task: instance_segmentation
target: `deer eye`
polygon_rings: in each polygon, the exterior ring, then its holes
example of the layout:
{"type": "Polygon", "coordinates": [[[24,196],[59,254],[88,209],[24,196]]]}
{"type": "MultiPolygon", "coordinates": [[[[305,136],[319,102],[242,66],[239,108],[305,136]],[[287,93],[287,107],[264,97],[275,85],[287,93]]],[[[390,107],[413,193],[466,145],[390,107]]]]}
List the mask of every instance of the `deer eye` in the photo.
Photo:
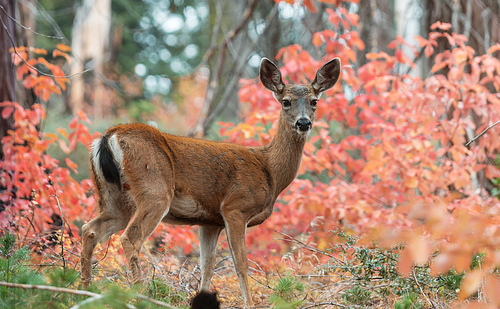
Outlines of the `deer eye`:
{"type": "Polygon", "coordinates": [[[316,107],[317,105],[318,100],[312,100],[310,104],[311,104],[312,107],[316,107]]]}
{"type": "Polygon", "coordinates": [[[291,106],[291,102],[288,100],[282,100],[283,107],[289,107],[291,106]]]}

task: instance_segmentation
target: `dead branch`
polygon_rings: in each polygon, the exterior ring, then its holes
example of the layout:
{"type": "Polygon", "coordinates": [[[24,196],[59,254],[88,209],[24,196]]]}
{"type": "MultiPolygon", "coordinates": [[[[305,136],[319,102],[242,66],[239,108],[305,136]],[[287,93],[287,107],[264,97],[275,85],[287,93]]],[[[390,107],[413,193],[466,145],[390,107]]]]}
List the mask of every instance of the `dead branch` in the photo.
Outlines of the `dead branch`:
{"type": "Polygon", "coordinates": [[[254,0],[249,7],[245,9],[241,22],[235,28],[230,31],[220,43],[210,47],[205,54],[201,62],[199,67],[205,64],[212,56],[217,46],[218,48],[219,57],[218,57],[215,69],[211,72],[209,80],[203,105],[195,125],[191,131],[186,135],[193,136],[202,137],[204,133],[203,124],[208,115],[209,108],[215,96],[215,89],[216,89],[224,66],[225,54],[228,47],[228,43],[233,40],[240,31],[247,25],[258,2],[258,0],[254,0]]]}
{"type": "MultiPolygon", "coordinates": [[[[205,53],[201,61],[196,70],[202,67],[211,59],[216,48],[219,46],[227,45],[229,41],[233,40],[236,35],[241,31],[248,22],[256,6],[259,1],[258,0],[254,0],[248,8],[244,12],[241,23],[235,27],[235,28],[228,32],[227,36],[222,41],[217,44],[212,44],[209,48],[205,53]]],[[[217,33],[214,33],[214,37],[216,37],[217,33]]],[[[220,25],[219,26],[218,27],[216,23],[217,31],[220,25]]]]}
{"type": "MultiPolygon", "coordinates": [[[[225,90],[220,100],[218,105],[214,108],[210,115],[205,118],[203,122],[203,133],[207,132],[208,129],[211,125],[214,119],[219,113],[220,111],[228,105],[228,99],[241,75],[245,66],[246,66],[246,62],[240,62],[231,79],[227,85],[225,86],[225,90]]],[[[269,28],[271,19],[277,14],[278,10],[278,6],[276,3],[273,8],[266,18],[266,24],[265,28],[263,32],[265,33],[269,28]]],[[[246,59],[253,48],[251,48],[243,58],[246,59]]],[[[255,42],[251,45],[254,47],[258,44],[255,42]]]]}
{"type": "Polygon", "coordinates": [[[31,27],[27,27],[22,24],[13,17],[8,14],[5,9],[1,4],[0,7],[0,8],[8,18],[15,22],[16,24],[22,28],[39,36],[40,36],[53,39],[57,39],[61,40],[65,38],[63,37],[46,35],[41,33],[39,33],[31,29],[31,27]]]}
{"type": "Polygon", "coordinates": [[[414,280],[419,288],[421,292],[421,293],[427,301],[429,304],[431,308],[435,308],[435,306],[430,300],[424,292],[421,286],[416,277],[415,271],[414,273],[413,271],[413,276],[414,280]]]}
{"type": "Polygon", "coordinates": [[[88,69],[84,70],[84,71],[69,75],[57,76],[51,74],[45,73],[30,65],[18,52],[15,46],[15,44],[14,40],[12,36],[8,30],[1,16],[0,17],[0,21],[11,42],[11,44],[15,54],[22,60],[22,62],[30,68],[36,71],[40,74],[46,76],[54,78],[68,78],[85,73],[92,70],[93,69],[88,69]]]}
{"type": "MultiPolygon", "coordinates": [[[[39,290],[51,291],[53,292],[64,293],[89,297],[94,298],[92,301],[99,299],[104,295],[82,290],[77,290],[66,288],[56,287],[44,285],[38,285],[22,284],[6,282],[0,281],[0,286],[4,286],[12,288],[32,289],[39,290]]],[[[163,307],[172,309],[176,309],[176,308],[165,303],[160,301],[158,301],[146,296],[138,294],[134,294],[133,296],[146,301],[150,302],[163,307]]],[[[133,306],[128,308],[134,308],[133,306]]]]}
{"type": "MultiPolygon", "coordinates": [[[[348,308],[350,307],[340,304],[329,301],[327,302],[325,302],[317,303],[300,308],[302,309],[318,307],[322,306],[331,305],[341,308],[348,308]]],[[[359,306],[354,306],[357,307],[359,306]]]]}
{"type": "MultiPolygon", "coordinates": [[[[89,71],[93,70],[93,68],[91,68],[84,70],[84,71],[69,75],[57,76],[51,74],[45,73],[39,70],[31,65],[18,53],[15,42],[12,36],[4,22],[4,21],[0,14],[0,21],[4,29],[4,30],[8,36],[15,54],[21,59],[23,63],[40,74],[46,76],[54,78],[69,78],[78,75],[83,74],[89,71]]],[[[2,10],[4,9],[2,5],[2,10]]]]}
{"type": "Polygon", "coordinates": [[[500,120],[496,122],[488,127],[482,132],[475,137],[471,140],[465,145],[467,147],[468,146],[477,139],[481,137],[483,135],[489,130],[495,126],[499,123],[500,123],[500,120]]]}
{"type": "Polygon", "coordinates": [[[61,257],[63,261],[63,268],[66,269],[66,261],[64,257],[64,229],[65,221],[61,206],[58,198],[57,195],[55,188],[53,188],[54,190],[54,194],[49,196],[49,197],[53,197],[56,199],[58,207],[60,211],[62,221],[61,232],[61,257]]]}
{"type": "Polygon", "coordinates": [[[304,243],[285,233],[275,230],[274,231],[283,235],[288,238],[282,240],[288,241],[292,241],[297,243],[301,245],[305,248],[313,252],[314,252],[325,255],[334,259],[343,265],[345,265],[345,262],[338,258],[332,255],[322,251],[318,249],[308,245],[304,243]]]}

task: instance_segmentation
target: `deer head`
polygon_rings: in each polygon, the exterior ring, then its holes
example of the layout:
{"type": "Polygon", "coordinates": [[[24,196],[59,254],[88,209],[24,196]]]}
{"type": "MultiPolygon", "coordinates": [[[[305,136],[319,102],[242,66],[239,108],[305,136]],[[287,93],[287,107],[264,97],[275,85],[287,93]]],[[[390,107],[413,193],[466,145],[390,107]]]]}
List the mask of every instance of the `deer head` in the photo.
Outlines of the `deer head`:
{"type": "Polygon", "coordinates": [[[263,84],[268,90],[272,91],[275,98],[282,106],[280,117],[283,118],[288,128],[293,129],[301,136],[307,136],[311,129],[318,100],[323,92],[333,87],[339,79],[341,67],[341,63],[339,58],[335,58],[325,64],[318,70],[314,79],[310,84],[300,85],[288,85],[283,82],[281,73],[275,64],[263,57],[260,68],[260,78],[263,84]]]}

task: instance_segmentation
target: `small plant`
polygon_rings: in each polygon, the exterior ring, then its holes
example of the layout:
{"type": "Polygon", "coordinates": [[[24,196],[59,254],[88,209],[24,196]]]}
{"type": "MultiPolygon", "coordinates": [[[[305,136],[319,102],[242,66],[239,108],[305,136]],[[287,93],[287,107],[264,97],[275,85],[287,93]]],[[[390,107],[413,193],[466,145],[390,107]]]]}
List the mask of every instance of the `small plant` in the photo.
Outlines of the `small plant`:
{"type": "Polygon", "coordinates": [[[358,285],[356,285],[351,288],[347,290],[345,294],[343,294],[343,298],[346,303],[358,305],[366,305],[370,303],[371,297],[371,291],[369,290],[364,290],[358,285]]]}
{"type": "Polygon", "coordinates": [[[403,298],[402,300],[395,303],[394,305],[394,309],[419,309],[423,308],[422,304],[418,301],[418,295],[413,293],[411,293],[403,298]]]}
{"type": "Polygon", "coordinates": [[[186,301],[188,297],[185,293],[176,291],[171,287],[166,284],[160,280],[154,278],[150,283],[147,289],[148,295],[153,298],[167,303],[175,305],[179,305],[186,301]]]}
{"type": "Polygon", "coordinates": [[[294,277],[281,277],[278,282],[274,288],[275,293],[270,297],[270,302],[274,303],[274,308],[279,308],[283,309],[288,308],[296,308],[302,304],[302,300],[297,300],[297,292],[304,292],[304,287],[302,283],[298,282],[294,277]]]}

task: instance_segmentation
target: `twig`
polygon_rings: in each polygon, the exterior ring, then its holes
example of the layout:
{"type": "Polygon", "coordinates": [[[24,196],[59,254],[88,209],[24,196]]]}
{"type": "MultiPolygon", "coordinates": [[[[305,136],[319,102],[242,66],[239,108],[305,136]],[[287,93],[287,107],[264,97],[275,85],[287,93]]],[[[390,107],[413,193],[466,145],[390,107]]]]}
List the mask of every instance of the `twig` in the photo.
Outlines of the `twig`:
{"type": "Polygon", "coordinates": [[[65,221],[61,206],[59,200],[55,191],[55,188],[53,188],[54,190],[54,194],[49,196],[49,197],[53,197],[56,199],[58,207],[60,211],[62,221],[61,232],[61,255],[63,262],[63,267],[65,271],[66,269],[66,262],[64,256],[64,231],[65,221]]]}
{"type": "Polygon", "coordinates": [[[14,48],[14,53],[21,59],[23,63],[40,74],[46,76],[54,78],[68,78],[85,73],[92,70],[92,68],[87,69],[81,72],[76,73],[69,75],[56,76],[51,74],[45,73],[34,67],[27,62],[18,52],[15,45],[15,42],[12,36],[4,22],[4,21],[0,14],[0,21],[4,29],[10,40],[13,50],[14,48]]]}
{"type": "MultiPolygon", "coordinates": [[[[328,301],[329,302],[325,302],[317,303],[300,308],[303,309],[312,308],[316,307],[330,305],[336,306],[342,308],[350,308],[350,307],[340,304],[328,301]]],[[[356,307],[358,307],[357,305],[356,307]]]]}
{"type": "Polygon", "coordinates": [[[318,249],[308,245],[300,241],[285,233],[275,230],[274,231],[283,235],[289,239],[284,239],[282,240],[289,241],[293,241],[301,245],[307,249],[311,251],[325,255],[334,259],[343,265],[345,265],[345,262],[338,258],[332,255],[322,251],[318,249]]]}
{"type": "Polygon", "coordinates": [[[14,288],[30,289],[43,290],[62,293],[66,293],[71,294],[84,296],[93,297],[100,294],[82,290],[75,290],[67,288],[56,287],[43,285],[38,285],[22,284],[6,282],[0,281],[0,286],[4,286],[14,288]]]}
{"type": "Polygon", "coordinates": [[[228,43],[233,40],[236,36],[248,23],[259,0],[253,0],[249,7],[246,8],[243,14],[241,22],[235,28],[231,29],[226,37],[221,42],[216,45],[210,46],[209,50],[205,54],[198,68],[202,66],[208,59],[212,57],[214,50],[218,45],[218,57],[215,68],[211,71],[205,95],[204,102],[195,124],[192,129],[188,132],[187,136],[195,136],[204,135],[204,123],[208,115],[209,110],[215,97],[215,90],[218,86],[219,82],[225,62],[225,55],[228,48],[228,43]]]}
{"type": "Polygon", "coordinates": [[[80,307],[90,303],[97,300],[101,299],[105,296],[101,295],[98,295],[91,297],[71,307],[70,309],[76,309],[80,308],[80,307]]]}
{"type": "MultiPolygon", "coordinates": [[[[22,284],[6,282],[0,281],[0,286],[4,286],[12,288],[32,289],[49,291],[76,295],[85,296],[98,299],[103,297],[103,294],[99,294],[87,291],[81,290],[75,290],[67,288],[56,287],[44,285],[38,285],[22,284]]],[[[133,296],[138,298],[155,304],[163,307],[173,309],[177,309],[170,305],[143,295],[137,294],[133,294],[133,296]]],[[[133,306],[131,307],[127,306],[130,308],[134,308],[133,306]]]]}
{"type": "Polygon", "coordinates": [[[7,13],[5,9],[1,4],[0,7],[0,8],[8,18],[15,22],[18,25],[24,29],[33,33],[40,36],[55,39],[60,39],[60,40],[64,39],[64,37],[52,36],[39,33],[31,29],[31,27],[27,27],[22,24],[14,18],[7,13]]]}
{"type": "MultiPolygon", "coordinates": [[[[211,111],[209,116],[207,116],[203,122],[203,133],[207,132],[208,129],[211,125],[214,119],[224,107],[228,106],[228,99],[234,89],[234,87],[239,79],[246,65],[246,62],[240,61],[238,66],[230,81],[226,84],[224,93],[221,97],[217,106],[211,111]]],[[[269,28],[271,19],[277,14],[278,10],[278,6],[276,3],[273,8],[267,16],[265,21],[266,25],[262,33],[266,33],[269,28]]],[[[240,59],[247,59],[250,52],[254,49],[257,44],[258,40],[252,43],[252,46],[248,50],[248,52],[240,59]]]]}
{"type": "Polygon", "coordinates": [[[431,307],[431,308],[435,308],[435,306],[430,300],[424,292],[421,286],[416,277],[415,271],[414,273],[413,271],[413,276],[415,281],[421,292],[421,293],[427,301],[431,307]]]}
{"type": "Polygon", "coordinates": [[[134,296],[143,300],[145,300],[152,303],[163,307],[172,309],[176,309],[175,307],[171,306],[170,305],[165,303],[151,298],[140,294],[135,294],[134,296]]]}
{"type": "Polygon", "coordinates": [[[250,6],[245,10],[241,20],[242,20],[240,24],[230,31],[224,40],[215,45],[211,45],[204,55],[199,65],[196,70],[201,67],[204,66],[207,61],[212,57],[214,52],[218,45],[222,46],[227,44],[230,40],[233,40],[236,35],[241,31],[248,22],[254,9],[259,1],[260,0],[253,0],[250,6]]]}
{"type": "Polygon", "coordinates": [[[468,146],[477,139],[481,137],[483,135],[489,130],[495,126],[499,123],[500,123],[500,120],[496,122],[488,127],[478,135],[475,137],[465,145],[467,147],[468,146]]]}
{"type": "Polygon", "coordinates": [[[371,286],[363,289],[360,291],[366,291],[380,288],[392,285],[389,283],[385,284],[382,284],[374,286],[371,286]]]}

